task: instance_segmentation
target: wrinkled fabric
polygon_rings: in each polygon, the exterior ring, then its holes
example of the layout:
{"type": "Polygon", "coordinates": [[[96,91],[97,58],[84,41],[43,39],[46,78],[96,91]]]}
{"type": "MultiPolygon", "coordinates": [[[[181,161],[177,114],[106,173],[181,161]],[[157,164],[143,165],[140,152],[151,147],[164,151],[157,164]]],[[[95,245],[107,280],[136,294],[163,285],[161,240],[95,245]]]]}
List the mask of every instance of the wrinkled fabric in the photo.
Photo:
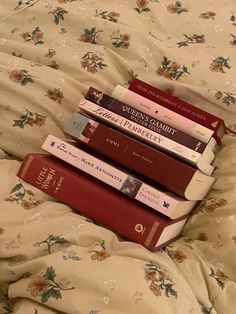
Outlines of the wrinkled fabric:
{"type": "Polygon", "coordinates": [[[59,313],[82,314],[192,313],[233,314],[236,308],[235,260],[236,256],[236,165],[235,161],[236,141],[234,134],[226,134],[214,162],[216,180],[208,195],[197,207],[183,230],[183,237],[158,252],[152,253],[140,245],[124,240],[120,236],[87,218],[76,213],[69,207],[19,179],[16,175],[22,158],[29,152],[42,152],[41,146],[48,133],[63,138],[63,127],[74,111],[78,111],[78,103],[91,85],[109,94],[117,84],[127,87],[133,78],[137,77],[205,110],[222,117],[231,130],[236,131],[236,90],[235,73],[236,25],[235,4],[233,0],[217,1],[105,0],[96,1],[82,0],[7,0],[0,2],[0,171],[1,175],[0,198],[0,313],[34,314],[59,313]]]}

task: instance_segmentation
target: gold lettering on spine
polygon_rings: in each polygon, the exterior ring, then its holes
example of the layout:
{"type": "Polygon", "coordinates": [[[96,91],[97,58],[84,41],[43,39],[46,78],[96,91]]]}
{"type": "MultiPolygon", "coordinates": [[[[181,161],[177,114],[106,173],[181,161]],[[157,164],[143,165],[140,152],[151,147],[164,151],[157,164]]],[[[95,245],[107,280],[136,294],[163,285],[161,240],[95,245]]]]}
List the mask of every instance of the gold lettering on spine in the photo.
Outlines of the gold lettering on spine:
{"type": "Polygon", "coordinates": [[[40,185],[42,189],[46,190],[50,187],[49,186],[54,178],[56,171],[54,169],[50,168],[43,167],[38,176],[36,181],[36,184],[40,185]]]}
{"type": "Polygon", "coordinates": [[[56,186],[54,192],[56,195],[58,193],[65,179],[62,175],[56,184],[56,186]]]}
{"type": "Polygon", "coordinates": [[[42,169],[39,174],[36,181],[34,182],[37,184],[41,186],[44,180],[45,180],[46,174],[48,170],[48,168],[46,167],[42,167],[42,169]]]}
{"type": "Polygon", "coordinates": [[[44,188],[46,191],[49,187],[49,186],[55,175],[55,170],[50,168],[49,167],[49,171],[46,178],[45,179],[45,180],[41,186],[43,190],[44,188]]]}

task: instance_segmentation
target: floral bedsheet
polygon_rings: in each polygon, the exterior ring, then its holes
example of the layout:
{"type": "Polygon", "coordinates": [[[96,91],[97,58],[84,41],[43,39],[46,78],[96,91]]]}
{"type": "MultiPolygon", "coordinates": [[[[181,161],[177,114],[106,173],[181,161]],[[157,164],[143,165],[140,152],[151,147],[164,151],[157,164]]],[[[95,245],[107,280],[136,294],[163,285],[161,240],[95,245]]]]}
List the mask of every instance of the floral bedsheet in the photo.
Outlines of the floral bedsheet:
{"type": "Polygon", "coordinates": [[[20,161],[27,152],[40,152],[42,143],[48,134],[63,136],[63,127],[73,112],[78,110],[78,102],[90,85],[109,93],[117,83],[127,87],[132,78],[137,77],[193,104],[224,118],[231,131],[236,131],[236,6],[233,0],[216,1],[128,0],[111,1],[107,0],[1,0],[0,5],[0,213],[0,313],[35,314],[57,313],[84,314],[110,314],[203,313],[233,314],[236,310],[236,204],[236,139],[233,133],[225,134],[214,164],[216,181],[209,194],[196,210],[184,229],[182,238],[156,253],[152,253],[141,246],[124,240],[113,232],[73,212],[70,208],[22,181],[16,175],[20,161]]]}

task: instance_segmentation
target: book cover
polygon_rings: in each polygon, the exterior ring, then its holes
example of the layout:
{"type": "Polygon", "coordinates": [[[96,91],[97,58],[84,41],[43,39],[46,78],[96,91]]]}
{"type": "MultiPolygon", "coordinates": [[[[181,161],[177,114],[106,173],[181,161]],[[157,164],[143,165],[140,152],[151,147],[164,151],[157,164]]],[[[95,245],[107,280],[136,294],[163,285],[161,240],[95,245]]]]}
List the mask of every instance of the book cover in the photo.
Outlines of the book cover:
{"type": "Polygon", "coordinates": [[[147,98],[140,95],[118,84],[113,90],[111,96],[116,99],[122,102],[129,104],[135,108],[140,110],[149,115],[155,117],[161,121],[162,121],[206,143],[208,143],[214,133],[214,131],[181,115],[152,101],[147,98]]]}
{"type": "Polygon", "coordinates": [[[17,174],[21,179],[70,206],[76,211],[84,214],[131,241],[141,244],[150,250],[154,251],[168,244],[181,236],[181,231],[189,216],[183,216],[176,220],[172,220],[167,217],[148,208],[148,207],[126,197],[114,189],[100,182],[83,172],[69,165],[55,157],[45,154],[38,154],[27,154],[23,160],[17,174]]]}
{"type": "Polygon", "coordinates": [[[143,137],[141,133],[133,132],[129,129],[125,131],[140,138],[141,140],[145,140],[150,144],[170,154],[173,154],[196,166],[206,174],[211,175],[215,167],[209,165],[214,160],[215,156],[213,152],[206,143],[200,141],[195,138],[164,123],[126,104],[115,99],[92,87],[91,86],[85,96],[86,99],[91,101],[131,121],[134,126],[134,128],[139,126],[141,128],[150,130],[151,134],[158,134],[158,138],[159,140],[154,143],[153,141],[150,142],[143,137]]]}
{"type": "MultiPolygon", "coordinates": [[[[200,200],[204,198],[215,179],[211,176],[206,175],[197,169],[173,157],[155,149],[156,159],[158,155],[158,160],[157,167],[153,167],[153,172],[155,172],[155,181],[159,183],[171,191],[189,200],[200,200]]],[[[120,125],[121,127],[126,126],[126,119],[121,117],[118,115],[96,104],[84,99],[82,99],[79,104],[79,108],[83,110],[88,114],[96,119],[100,121],[104,121],[109,124],[115,127],[120,125]]],[[[147,133],[143,133],[146,137],[150,137],[150,132],[145,132],[147,133]]],[[[131,125],[129,121],[128,126],[131,125]]]]}
{"type": "Polygon", "coordinates": [[[155,86],[153,86],[139,79],[135,78],[132,81],[129,87],[129,91],[130,90],[173,111],[184,116],[185,117],[190,119],[214,131],[213,135],[216,140],[218,144],[221,144],[221,138],[225,133],[226,127],[223,119],[201,109],[180,99],[169,94],[159,89],[155,86]]]}
{"type": "MultiPolygon", "coordinates": [[[[123,167],[135,172],[143,178],[145,177],[155,179],[155,170],[153,173],[153,168],[157,167],[158,163],[156,159],[154,150],[116,130],[94,120],[79,113],[74,113],[64,129],[65,135],[88,147],[97,154],[117,163],[123,167]],[[153,151],[153,155],[148,152],[153,151]]],[[[162,213],[172,219],[174,219],[184,215],[190,212],[196,203],[196,201],[189,201],[178,196],[168,191],[156,186],[152,190],[146,186],[138,192],[137,197],[143,195],[139,200],[148,206],[162,213]]]]}

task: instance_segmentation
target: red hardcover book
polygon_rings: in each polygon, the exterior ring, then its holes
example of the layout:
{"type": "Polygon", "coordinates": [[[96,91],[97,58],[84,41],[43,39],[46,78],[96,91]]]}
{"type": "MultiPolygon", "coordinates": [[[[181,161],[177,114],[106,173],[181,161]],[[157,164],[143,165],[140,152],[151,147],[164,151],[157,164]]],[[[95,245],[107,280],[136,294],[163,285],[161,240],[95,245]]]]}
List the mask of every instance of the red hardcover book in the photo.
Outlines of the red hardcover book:
{"type": "Polygon", "coordinates": [[[39,154],[34,153],[26,155],[22,162],[17,175],[23,180],[50,195],[63,202],[77,211],[84,214],[123,236],[131,241],[141,244],[152,251],[164,246],[180,237],[182,229],[189,216],[188,215],[172,220],[163,215],[151,210],[146,206],[141,205],[137,202],[131,200],[120,193],[86,174],[60,160],[53,156],[45,154],[39,154]]]}
{"type": "Polygon", "coordinates": [[[221,137],[226,133],[226,128],[224,120],[218,117],[195,106],[190,104],[159,89],[139,79],[135,78],[132,81],[128,89],[142,96],[163,106],[173,111],[214,131],[214,135],[213,136],[216,140],[218,144],[221,144],[221,137]]]}

